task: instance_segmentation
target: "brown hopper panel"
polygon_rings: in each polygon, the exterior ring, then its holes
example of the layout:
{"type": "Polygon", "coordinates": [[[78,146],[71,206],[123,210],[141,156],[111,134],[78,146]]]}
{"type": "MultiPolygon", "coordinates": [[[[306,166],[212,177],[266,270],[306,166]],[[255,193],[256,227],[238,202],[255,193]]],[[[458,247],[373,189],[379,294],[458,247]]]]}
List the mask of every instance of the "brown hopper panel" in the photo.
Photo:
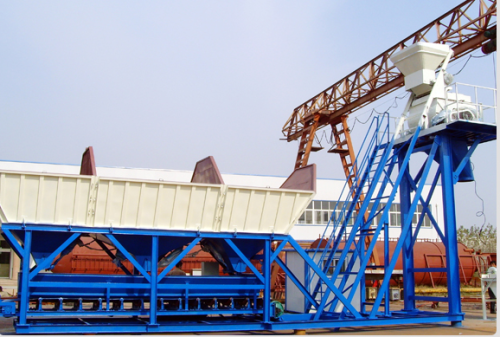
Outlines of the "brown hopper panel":
{"type": "Polygon", "coordinates": [[[280,188],[282,189],[286,189],[303,190],[312,191],[316,192],[316,164],[312,164],[297,169],[290,175],[280,188]]]}
{"type": "Polygon", "coordinates": [[[197,162],[195,167],[191,181],[193,183],[221,184],[224,184],[222,177],[219,171],[216,163],[213,157],[210,156],[197,162]]]}
{"type": "Polygon", "coordinates": [[[96,176],[96,169],[94,155],[92,146],[88,146],[83,154],[82,159],[81,166],[80,175],[89,175],[96,176]]]}

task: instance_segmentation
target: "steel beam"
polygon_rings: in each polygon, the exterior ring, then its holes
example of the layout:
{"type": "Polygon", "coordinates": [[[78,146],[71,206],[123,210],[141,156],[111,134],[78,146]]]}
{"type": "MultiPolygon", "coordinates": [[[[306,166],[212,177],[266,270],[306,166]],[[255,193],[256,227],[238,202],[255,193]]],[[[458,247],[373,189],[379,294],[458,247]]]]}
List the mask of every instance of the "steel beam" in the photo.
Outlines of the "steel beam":
{"type": "Polygon", "coordinates": [[[150,295],[150,314],[149,312],[150,323],[149,321],[150,326],[157,326],[157,301],[158,297],[157,294],[158,282],[158,263],[159,237],[156,235],[152,236],[151,253],[151,278],[150,282],[151,286],[150,295]]]}
{"type": "MultiPolygon", "coordinates": [[[[442,136],[441,150],[440,152],[441,174],[442,193],[443,197],[443,203],[445,238],[443,242],[445,246],[446,256],[447,282],[449,305],[449,310],[450,314],[461,314],[460,289],[458,246],[457,245],[456,221],[455,202],[454,189],[452,148],[453,144],[451,140],[448,136],[442,136]]],[[[459,321],[452,321],[452,324],[457,325],[462,323],[459,321]]]]}
{"type": "Polygon", "coordinates": [[[27,325],[27,313],[29,309],[29,277],[30,263],[31,251],[32,231],[27,230],[25,233],[24,242],[23,253],[23,257],[21,261],[21,269],[22,273],[20,279],[20,285],[21,293],[20,291],[19,314],[19,325],[27,325]]]}

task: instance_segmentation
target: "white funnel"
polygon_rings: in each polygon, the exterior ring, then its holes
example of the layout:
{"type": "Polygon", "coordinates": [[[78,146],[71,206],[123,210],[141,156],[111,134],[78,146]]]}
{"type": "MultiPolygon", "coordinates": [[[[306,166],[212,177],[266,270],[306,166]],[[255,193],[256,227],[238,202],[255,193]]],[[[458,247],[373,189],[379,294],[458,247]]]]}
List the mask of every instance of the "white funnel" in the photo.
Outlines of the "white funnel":
{"type": "Polygon", "coordinates": [[[446,45],[431,43],[419,42],[394,54],[390,59],[405,77],[405,90],[410,90],[418,96],[425,94],[430,92],[435,81],[435,70],[452,50],[446,45]]]}

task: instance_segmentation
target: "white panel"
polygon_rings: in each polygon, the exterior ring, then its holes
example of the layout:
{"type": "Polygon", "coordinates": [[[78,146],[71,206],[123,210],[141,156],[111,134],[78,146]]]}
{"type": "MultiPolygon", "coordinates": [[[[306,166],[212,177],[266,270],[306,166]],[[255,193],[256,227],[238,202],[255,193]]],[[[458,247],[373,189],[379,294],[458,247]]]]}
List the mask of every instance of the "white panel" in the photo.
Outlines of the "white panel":
{"type": "Polygon", "coordinates": [[[104,220],[104,225],[108,224],[114,227],[119,227],[121,223],[125,189],[125,181],[110,181],[108,189],[108,193],[106,207],[106,216],[104,220]]]}
{"type": "Polygon", "coordinates": [[[125,186],[123,208],[122,207],[121,226],[124,227],[137,227],[137,221],[142,183],[136,182],[126,182],[125,186]]]}
{"type": "Polygon", "coordinates": [[[190,230],[244,232],[266,232],[284,233],[293,226],[292,222],[301,214],[315,193],[310,192],[263,188],[228,187],[224,185],[219,185],[114,179],[74,175],[53,175],[33,173],[0,172],[0,203],[9,221],[67,225],[70,224],[87,226],[135,228],[152,228],[176,230],[190,230]]]}
{"type": "Polygon", "coordinates": [[[12,174],[2,174],[1,177],[1,184],[0,182],[1,194],[0,192],[1,197],[0,201],[4,212],[7,218],[11,221],[19,221],[17,217],[18,204],[20,200],[19,192],[20,186],[20,180],[21,176],[12,174]]]}
{"type": "Polygon", "coordinates": [[[40,177],[27,175],[24,178],[23,199],[18,200],[23,204],[20,208],[24,209],[21,212],[26,219],[36,219],[37,205],[37,200],[40,181],[40,177]]]}
{"type": "MultiPolygon", "coordinates": [[[[305,297],[299,289],[287,275],[286,278],[285,310],[287,310],[301,313],[305,312],[305,297]]],[[[299,281],[300,283],[304,285],[305,277],[305,263],[303,258],[295,251],[286,251],[286,265],[294,275],[299,281]]]]}
{"type": "Polygon", "coordinates": [[[206,188],[204,187],[193,186],[190,197],[187,217],[186,224],[187,224],[186,229],[197,230],[201,228],[201,224],[203,215],[204,207],[205,209],[206,188]]]}
{"type": "Polygon", "coordinates": [[[262,215],[261,224],[260,222],[259,232],[269,232],[273,230],[275,226],[276,222],[276,210],[279,204],[281,194],[275,193],[271,193],[271,191],[267,191],[266,199],[264,205],[262,215]]]}
{"type": "Polygon", "coordinates": [[[265,191],[251,190],[251,196],[249,202],[247,215],[245,223],[244,231],[249,232],[259,232],[260,227],[260,223],[262,219],[262,216],[266,198],[267,192],[265,191]]]}
{"type": "Polygon", "coordinates": [[[74,221],[75,208],[84,209],[87,202],[88,188],[77,191],[77,176],[55,176],[53,175],[0,173],[0,202],[7,216],[8,221],[15,222],[24,222],[55,224],[68,224],[74,221]],[[76,204],[77,200],[78,195],[79,204],[76,204]],[[83,197],[79,195],[83,192],[83,197]]]}
{"type": "Polygon", "coordinates": [[[174,204],[173,201],[175,199],[177,191],[177,185],[161,185],[159,189],[158,199],[157,201],[155,219],[155,223],[154,227],[162,229],[170,229],[174,210],[173,209],[174,204]]]}
{"type": "Polygon", "coordinates": [[[39,214],[38,221],[41,223],[45,223],[49,224],[54,222],[55,214],[55,206],[57,195],[58,178],[50,176],[45,176],[43,180],[43,185],[42,194],[40,197],[38,205],[39,205],[38,214],[39,214]]]}
{"type": "Polygon", "coordinates": [[[143,183],[141,186],[141,191],[138,212],[137,222],[139,227],[144,227],[149,228],[153,227],[154,223],[155,216],[158,196],[160,186],[157,184],[151,184],[143,183]]]}
{"type": "Polygon", "coordinates": [[[106,215],[106,210],[108,195],[109,186],[110,182],[108,181],[100,181],[98,185],[95,206],[94,224],[97,226],[104,224],[106,215]]]}
{"type": "MultiPolygon", "coordinates": [[[[106,202],[104,210],[105,213],[102,225],[107,226],[119,227],[120,219],[122,215],[123,197],[123,193],[125,190],[125,183],[122,181],[110,181],[108,185],[108,192],[106,196],[106,202]]],[[[102,185],[102,180],[99,185],[99,190],[102,185]]],[[[96,206],[96,210],[98,210],[98,206],[96,206]]],[[[96,225],[99,224],[96,220],[96,225]]]]}
{"type": "Polygon", "coordinates": [[[294,226],[298,221],[298,220],[312,200],[312,195],[305,193],[297,193],[295,199],[292,214],[290,219],[288,223],[288,227],[284,230],[285,233],[289,233],[293,228],[294,226]]]}
{"type": "Polygon", "coordinates": [[[247,215],[251,191],[244,189],[236,189],[233,202],[229,228],[230,231],[234,231],[235,228],[239,232],[244,231],[244,227],[247,215]]]}
{"type": "Polygon", "coordinates": [[[234,230],[248,232],[263,232],[288,233],[294,224],[293,222],[300,216],[311,200],[314,194],[313,192],[285,190],[281,189],[254,189],[228,186],[221,227],[221,231],[228,231],[233,232],[234,230]],[[299,202],[295,201],[298,197],[299,202]]]}
{"type": "Polygon", "coordinates": [[[65,223],[69,224],[73,222],[73,210],[75,206],[76,189],[76,185],[77,181],[75,178],[68,178],[60,177],[58,184],[58,190],[56,210],[56,217],[54,222],[59,223],[65,223]]]}
{"type": "Polygon", "coordinates": [[[219,201],[221,193],[221,187],[208,187],[207,189],[206,196],[204,202],[204,207],[200,230],[217,231],[218,221],[216,218],[219,207],[219,201]]]}
{"type": "Polygon", "coordinates": [[[172,218],[171,223],[171,228],[176,229],[185,229],[187,225],[186,220],[187,222],[187,215],[189,208],[189,204],[191,193],[192,187],[188,186],[177,185],[176,191],[176,195],[174,201],[172,218]]]}
{"type": "Polygon", "coordinates": [[[91,178],[84,179],[78,178],[77,181],[76,188],[75,205],[73,211],[73,223],[79,225],[86,224],[87,216],[89,209],[88,209],[91,185],[91,178]]]}
{"type": "Polygon", "coordinates": [[[230,231],[229,225],[230,227],[231,214],[233,209],[232,207],[235,196],[236,189],[227,188],[226,192],[225,199],[223,207],[222,217],[220,226],[220,230],[221,232],[225,232],[230,231]]]}

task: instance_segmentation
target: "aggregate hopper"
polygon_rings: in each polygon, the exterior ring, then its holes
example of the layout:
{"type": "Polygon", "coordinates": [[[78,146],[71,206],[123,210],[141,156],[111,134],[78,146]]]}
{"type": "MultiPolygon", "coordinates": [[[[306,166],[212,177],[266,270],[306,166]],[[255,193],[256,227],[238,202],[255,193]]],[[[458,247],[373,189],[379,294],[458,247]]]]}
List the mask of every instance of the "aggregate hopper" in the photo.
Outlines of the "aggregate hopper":
{"type": "Polygon", "coordinates": [[[288,234],[315,194],[316,168],[314,164],[293,172],[278,189],[226,185],[213,158],[207,157],[197,163],[190,182],[176,182],[102,177],[96,174],[92,148],[88,148],[83,157],[80,175],[9,171],[0,171],[0,213],[3,235],[22,261],[16,301],[0,300],[0,307],[4,316],[16,316],[16,332],[67,331],[68,324],[82,331],[103,331],[103,326],[122,326],[121,318],[135,317],[127,331],[153,331],[159,321],[166,320],[168,325],[179,321],[179,314],[188,319],[213,313],[235,315],[270,315],[269,289],[270,249],[273,241],[289,238],[288,234]],[[119,275],[50,273],[75,246],[94,240],[124,273],[119,275]],[[226,276],[173,276],[168,273],[198,244],[222,266],[226,276]],[[136,317],[149,316],[149,324],[145,329],[136,317]],[[95,326],[89,330],[91,320],[95,326]]]}
{"type": "MultiPolygon", "coordinates": [[[[186,183],[131,179],[108,178],[95,175],[95,167],[92,148],[88,148],[82,159],[81,175],[59,175],[44,173],[0,171],[0,213],[2,223],[24,223],[65,227],[77,227],[98,229],[97,233],[88,234],[98,240],[114,246],[113,242],[98,231],[111,232],[120,229],[132,231],[141,230],[217,233],[228,232],[237,237],[237,233],[272,234],[288,234],[315,194],[315,164],[295,171],[280,188],[261,188],[225,185],[213,157],[207,157],[196,164],[191,181],[186,183]]],[[[32,254],[37,264],[69,237],[70,233],[41,232],[38,239],[32,241],[32,254]]],[[[232,257],[225,243],[215,238],[201,241],[229,271],[241,270],[237,266],[241,262],[239,258],[232,257]],[[238,261],[233,264],[228,259],[238,261]]],[[[137,237],[131,235],[122,237],[121,243],[142,265],[149,254],[150,246],[137,237]]],[[[160,257],[174,250],[180,250],[192,240],[181,237],[160,237],[160,257]]],[[[249,259],[263,247],[252,247],[247,244],[240,248],[249,259]]],[[[69,247],[73,248],[79,241],[75,240],[69,247]]],[[[18,238],[23,240],[21,231],[18,238]]]]}

